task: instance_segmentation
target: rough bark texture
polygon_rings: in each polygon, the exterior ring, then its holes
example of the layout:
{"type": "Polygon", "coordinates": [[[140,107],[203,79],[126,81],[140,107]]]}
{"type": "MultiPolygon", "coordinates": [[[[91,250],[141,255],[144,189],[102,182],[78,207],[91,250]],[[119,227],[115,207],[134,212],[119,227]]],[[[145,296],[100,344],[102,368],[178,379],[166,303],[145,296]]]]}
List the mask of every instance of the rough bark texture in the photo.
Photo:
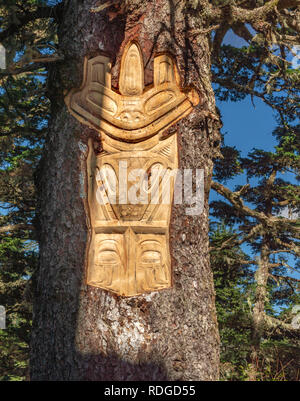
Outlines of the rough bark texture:
{"type": "Polygon", "coordinates": [[[253,310],[253,341],[256,348],[259,349],[261,338],[263,337],[265,322],[265,305],[267,301],[268,293],[267,286],[269,275],[269,249],[264,239],[261,250],[261,254],[259,262],[257,271],[255,275],[256,282],[257,284],[255,298],[255,302],[253,310]]]}
{"type": "Polygon", "coordinates": [[[40,197],[40,268],[37,274],[32,343],[31,376],[33,380],[212,380],[218,379],[219,343],[214,297],[213,279],[209,261],[208,240],[208,196],[212,165],[211,157],[215,140],[212,122],[204,117],[207,111],[215,113],[214,98],[210,82],[210,55],[209,42],[206,36],[199,36],[191,42],[187,35],[188,29],[199,28],[199,18],[196,26],[192,15],[183,14],[181,7],[176,10],[171,0],[132,1],[126,10],[109,8],[99,13],[90,12],[96,1],[66,1],[63,21],[60,27],[60,48],[67,60],[52,72],[49,81],[49,91],[52,101],[52,118],[47,142],[37,181],[40,197]],[[93,57],[101,51],[111,56],[114,62],[113,73],[113,85],[117,84],[120,58],[125,45],[133,38],[139,42],[145,53],[146,84],[152,81],[152,57],[155,53],[168,51],[175,56],[180,72],[183,86],[192,85],[204,94],[205,103],[178,124],[180,168],[205,168],[206,195],[204,213],[199,216],[186,216],[186,205],[173,206],[171,226],[171,244],[173,279],[173,289],[144,296],[122,298],[102,290],[85,285],[85,256],[88,234],[84,206],[85,196],[85,143],[94,132],[81,125],[67,111],[63,98],[63,90],[80,86],[84,56],[93,57]]]}

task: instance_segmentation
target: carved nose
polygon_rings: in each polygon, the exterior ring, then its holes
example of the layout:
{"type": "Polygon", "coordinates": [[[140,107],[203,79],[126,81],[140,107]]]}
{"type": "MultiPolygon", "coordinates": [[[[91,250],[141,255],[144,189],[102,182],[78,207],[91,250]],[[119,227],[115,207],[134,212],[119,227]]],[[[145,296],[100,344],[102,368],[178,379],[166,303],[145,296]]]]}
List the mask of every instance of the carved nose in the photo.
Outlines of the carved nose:
{"type": "Polygon", "coordinates": [[[120,120],[126,122],[138,122],[142,121],[145,117],[146,116],[142,113],[138,111],[135,111],[133,112],[129,110],[127,112],[126,110],[120,114],[120,120]]]}
{"type": "Polygon", "coordinates": [[[125,96],[138,96],[143,94],[144,88],[144,68],[142,55],[139,46],[133,42],[129,46],[122,59],[122,65],[120,77],[119,84],[120,93],[125,96]]]}

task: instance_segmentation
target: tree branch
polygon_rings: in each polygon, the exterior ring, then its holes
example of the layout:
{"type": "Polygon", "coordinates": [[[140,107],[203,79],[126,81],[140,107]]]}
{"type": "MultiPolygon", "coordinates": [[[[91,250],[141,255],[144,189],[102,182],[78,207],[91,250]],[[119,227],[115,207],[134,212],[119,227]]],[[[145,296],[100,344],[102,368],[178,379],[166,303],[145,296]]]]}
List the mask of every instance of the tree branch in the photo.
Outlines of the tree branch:
{"type": "Polygon", "coordinates": [[[263,227],[260,223],[251,229],[249,233],[239,240],[237,240],[238,234],[236,234],[231,237],[225,241],[224,241],[220,247],[212,247],[211,246],[210,251],[220,251],[229,247],[232,247],[241,245],[245,242],[253,238],[261,231],[263,227]]]}
{"type": "Polygon", "coordinates": [[[110,0],[112,1],[108,1],[103,4],[100,5],[96,7],[90,9],[90,12],[95,13],[101,12],[103,10],[117,3],[117,2],[119,3],[122,1],[120,0],[110,0]]]}
{"type": "Polygon", "coordinates": [[[8,76],[18,75],[24,73],[30,73],[38,70],[44,68],[48,64],[64,60],[64,57],[60,56],[53,56],[49,57],[37,58],[32,60],[33,62],[25,66],[19,67],[14,69],[10,68],[3,70],[0,71],[0,79],[5,77],[8,76]]]}
{"type": "Polygon", "coordinates": [[[250,23],[254,22],[258,20],[265,20],[273,11],[296,7],[300,5],[300,0],[271,0],[262,6],[254,9],[240,8],[231,4],[221,7],[214,9],[215,15],[215,21],[219,22],[227,20],[230,25],[237,23],[250,23]]]}
{"type": "Polygon", "coordinates": [[[17,23],[15,22],[11,24],[4,30],[0,34],[0,42],[2,42],[9,37],[19,32],[20,29],[30,22],[42,18],[52,18],[57,19],[60,13],[63,8],[63,3],[59,3],[59,4],[53,7],[38,7],[35,11],[19,14],[16,15],[16,19],[17,23]]]}
{"type": "Polygon", "coordinates": [[[282,249],[278,250],[270,251],[270,254],[274,254],[285,253],[295,254],[295,252],[293,250],[289,249],[282,249]]]}
{"type": "Polygon", "coordinates": [[[264,213],[255,211],[251,209],[245,205],[241,198],[241,194],[238,192],[233,192],[221,184],[214,181],[212,181],[211,186],[214,190],[223,196],[228,200],[229,200],[232,205],[236,207],[236,209],[244,214],[252,217],[260,221],[267,222],[268,218],[264,213]]]}
{"type": "Polygon", "coordinates": [[[295,334],[300,334],[300,329],[298,328],[293,327],[293,326],[273,317],[264,314],[264,320],[266,324],[267,327],[266,328],[270,330],[274,330],[280,329],[286,332],[292,333],[295,334]]]}
{"type": "Polygon", "coordinates": [[[9,225],[1,227],[0,228],[0,233],[4,233],[9,232],[21,230],[29,230],[34,231],[35,229],[33,225],[27,224],[16,224],[14,225],[9,225]]]}
{"type": "Polygon", "coordinates": [[[294,243],[286,243],[280,240],[279,238],[274,236],[273,240],[280,246],[287,249],[285,252],[288,252],[289,249],[290,253],[292,252],[297,255],[300,255],[300,247],[294,243]]]}
{"type": "MultiPolygon", "coordinates": [[[[291,226],[298,223],[300,219],[289,219],[282,217],[277,217],[268,215],[262,212],[257,211],[252,209],[245,205],[241,197],[244,192],[249,188],[248,183],[246,186],[242,187],[240,191],[233,192],[221,184],[214,181],[211,182],[211,187],[217,192],[221,195],[225,197],[236,209],[244,215],[252,217],[268,226],[271,226],[275,224],[283,224],[291,226]]],[[[294,230],[298,228],[293,227],[294,230]]]]}

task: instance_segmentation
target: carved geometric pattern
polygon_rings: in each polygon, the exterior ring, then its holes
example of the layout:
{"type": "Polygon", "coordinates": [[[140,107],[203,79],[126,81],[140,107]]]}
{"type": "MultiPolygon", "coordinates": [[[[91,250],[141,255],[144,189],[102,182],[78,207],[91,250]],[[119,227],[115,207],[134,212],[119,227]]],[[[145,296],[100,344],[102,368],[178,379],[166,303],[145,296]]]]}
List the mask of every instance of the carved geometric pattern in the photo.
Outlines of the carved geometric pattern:
{"type": "Polygon", "coordinates": [[[182,90],[179,85],[179,76],[173,59],[167,55],[160,55],[154,58],[154,74],[153,85],[144,88],[144,67],[141,49],[136,42],[130,42],[125,49],[121,63],[118,91],[111,89],[111,62],[106,56],[100,56],[85,61],[84,78],[81,88],[72,90],[66,98],[69,111],[81,122],[97,130],[100,134],[103,150],[99,155],[94,152],[93,140],[89,139],[89,151],[87,159],[88,195],[88,213],[91,230],[88,249],[87,284],[107,290],[122,296],[133,296],[172,287],[171,262],[169,247],[169,228],[175,177],[171,177],[166,186],[160,185],[169,172],[178,168],[177,133],[164,138],[163,133],[167,128],[187,115],[200,100],[195,89],[182,90]],[[128,192],[121,191],[121,184],[132,185],[128,177],[138,169],[147,172],[139,185],[137,200],[134,204],[128,199],[128,192]],[[158,182],[152,182],[150,178],[152,167],[162,172],[158,182]],[[107,175],[103,176],[99,173],[104,167],[107,175]],[[151,202],[153,195],[157,197],[158,202],[151,202]],[[170,199],[166,204],[161,199],[170,199]]]}

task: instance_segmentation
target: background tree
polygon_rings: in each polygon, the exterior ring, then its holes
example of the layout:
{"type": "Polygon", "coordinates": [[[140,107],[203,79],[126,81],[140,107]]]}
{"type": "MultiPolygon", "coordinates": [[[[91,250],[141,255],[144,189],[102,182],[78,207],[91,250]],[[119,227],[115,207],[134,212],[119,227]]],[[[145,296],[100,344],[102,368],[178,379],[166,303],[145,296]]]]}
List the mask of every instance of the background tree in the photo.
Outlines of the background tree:
{"type": "Polygon", "coordinates": [[[254,278],[253,272],[249,271],[249,257],[243,252],[239,246],[234,246],[219,250],[223,243],[230,239],[235,233],[223,223],[212,222],[210,235],[211,251],[211,265],[213,270],[216,295],[216,305],[218,320],[221,343],[220,352],[221,371],[220,380],[244,380],[248,379],[247,372],[252,343],[251,338],[251,315],[248,302],[249,295],[251,296],[254,278]]]}
{"type": "MultiPolygon", "coordinates": [[[[276,114],[278,127],[274,133],[278,141],[278,145],[273,153],[255,149],[247,158],[241,158],[236,150],[223,146],[222,154],[225,159],[216,161],[215,177],[219,182],[212,182],[212,188],[228,201],[213,202],[213,215],[218,217],[234,228],[234,234],[225,240],[218,252],[247,243],[252,248],[251,259],[248,263],[255,272],[255,290],[252,311],[252,339],[254,346],[252,361],[257,361],[262,338],[271,333],[282,340],[288,338],[295,340],[299,331],[286,323],[292,320],[290,313],[282,313],[287,321],[276,319],[279,304],[292,307],[299,299],[296,292],[299,280],[289,273],[296,267],[294,259],[286,255],[299,256],[299,187],[297,181],[299,177],[299,69],[292,68],[291,57],[296,55],[293,45],[299,42],[299,18],[296,11],[280,9],[284,2],[278,2],[275,19],[280,23],[275,27],[271,27],[271,20],[263,22],[259,19],[243,26],[231,26],[232,31],[250,44],[239,49],[229,46],[223,46],[215,58],[213,69],[213,80],[216,84],[215,92],[220,100],[238,101],[250,95],[254,104],[256,98],[263,100],[276,114]],[[246,172],[248,182],[232,191],[222,185],[223,181],[242,171],[246,172]],[[284,214],[288,209],[295,216],[291,218],[284,214]],[[294,31],[290,25],[294,17],[294,31]],[[294,265],[289,267],[288,262],[294,265]]],[[[295,355],[299,352],[294,348],[295,355]]],[[[218,37],[216,32],[214,42],[218,37]]],[[[228,25],[223,30],[227,31],[228,25]]]]}
{"type": "Polygon", "coordinates": [[[0,304],[6,308],[6,330],[0,330],[0,380],[20,380],[29,376],[28,364],[32,314],[32,304],[31,277],[38,264],[38,247],[34,228],[36,209],[36,198],[34,182],[34,174],[41,154],[49,113],[49,102],[45,95],[46,69],[40,61],[33,64],[32,60],[42,48],[42,43],[51,39],[46,30],[49,22],[41,26],[40,21],[35,21],[30,14],[36,10],[34,1],[27,4],[21,1],[0,2],[1,39],[5,38],[7,70],[0,70],[0,208],[1,212],[0,223],[0,304]],[[27,20],[27,27],[22,27],[23,19],[17,16],[21,11],[27,20]],[[30,55],[35,45],[37,46],[34,54],[30,55]]]}
{"type": "MultiPolygon", "coordinates": [[[[245,158],[241,158],[235,150],[228,152],[228,148],[224,153],[230,160],[227,164],[224,158],[217,167],[217,177],[221,181],[228,178],[229,171],[219,167],[225,164],[236,166],[236,170],[245,171],[248,182],[245,186],[237,186],[236,191],[231,191],[219,182],[213,182],[212,187],[227,200],[212,201],[212,215],[218,217],[233,228],[232,235],[226,235],[220,245],[213,245],[213,252],[225,256],[224,252],[232,252],[238,246],[247,244],[251,251],[245,260],[240,260],[240,269],[243,264],[249,265],[248,274],[254,273],[254,288],[248,287],[248,297],[250,309],[252,341],[248,344],[252,346],[251,356],[249,346],[247,359],[252,361],[259,370],[259,359],[266,353],[262,351],[261,342],[267,339],[285,342],[285,354],[288,347],[292,347],[295,354],[295,361],[299,352],[299,329],[291,324],[293,317],[290,312],[293,306],[299,304],[299,278],[292,273],[299,272],[295,259],[299,256],[299,186],[297,182],[299,178],[299,126],[275,129],[274,135],[278,138],[278,145],[273,153],[255,149],[245,158]],[[279,306],[284,306],[285,311],[280,315],[279,306]]],[[[290,366],[295,369],[293,380],[299,373],[299,365],[295,362],[290,366]]],[[[294,361],[292,357],[288,362],[294,361]]]]}
{"type": "Polygon", "coordinates": [[[48,108],[48,103],[44,96],[37,94],[44,86],[38,78],[32,74],[26,74],[26,76],[20,75],[16,78],[11,76],[1,78],[0,106],[0,152],[1,156],[0,175],[0,205],[2,213],[0,220],[0,252],[1,258],[0,267],[0,303],[7,309],[7,331],[0,331],[1,367],[1,377],[7,377],[5,372],[10,371],[9,377],[19,377],[27,366],[29,340],[30,336],[31,307],[29,285],[29,279],[37,265],[37,245],[33,227],[35,218],[36,198],[33,177],[41,152],[45,127],[44,120],[47,116],[48,108]]]}

